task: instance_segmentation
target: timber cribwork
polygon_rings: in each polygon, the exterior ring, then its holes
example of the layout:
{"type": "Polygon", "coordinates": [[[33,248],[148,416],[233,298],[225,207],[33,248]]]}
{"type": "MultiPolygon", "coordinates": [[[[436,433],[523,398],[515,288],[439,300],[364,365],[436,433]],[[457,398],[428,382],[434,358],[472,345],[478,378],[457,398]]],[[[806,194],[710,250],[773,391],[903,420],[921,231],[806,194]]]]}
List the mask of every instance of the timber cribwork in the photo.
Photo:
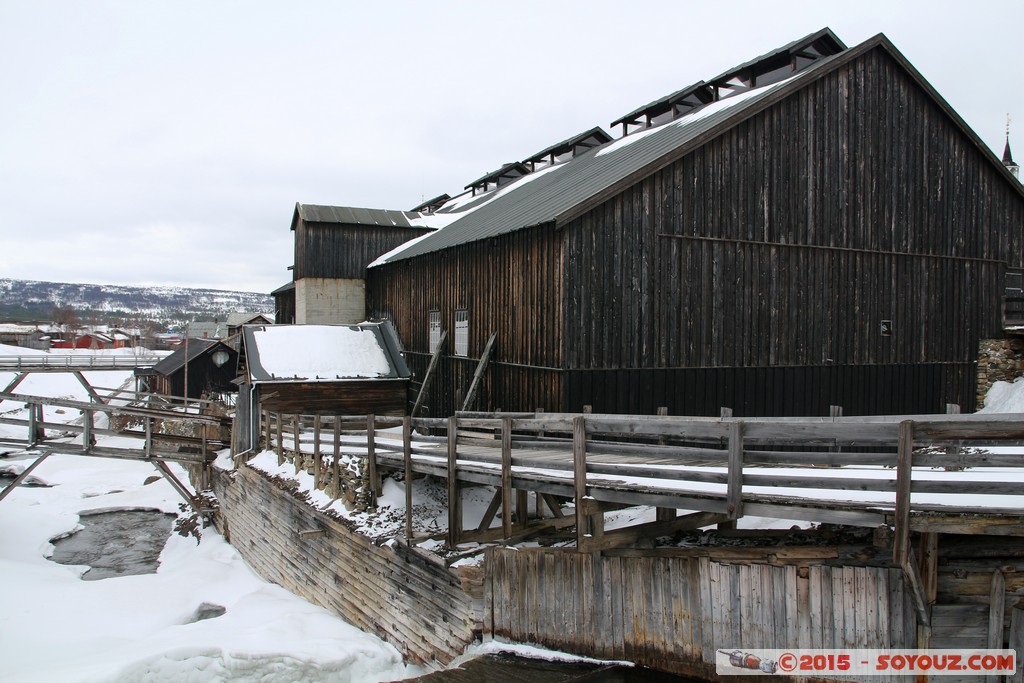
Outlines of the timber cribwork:
{"type": "Polygon", "coordinates": [[[343,617],[348,622],[391,643],[413,661],[420,664],[447,663],[462,654],[467,646],[479,637],[482,591],[477,568],[451,570],[402,544],[376,545],[368,538],[314,509],[251,468],[241,467],[235,476],[215,469],[213,484],[220,506],[218,517],[225,535],[257,573],[296,594],[343,617]]]}
{"type": "MultiPolygon", "coordinates": [[[[485,586],[485,631],[514,642],[527,642],[612,660],[626,660],[656,669],[715,680],[715,659],[717,650],[748,649],[778,649],[917,648],[917,622],[911,598],[898,569],[867,566],[831,566],[824,564],[827,548],[781,548],[769,565],[768,552],[730,553],[725,549],[678,549],[655,552],[617,551],[589,554],[549,548],[498,548],[488,550],[485,586]]],[[[871,680],[900,681],[905,679],[884,677],[871,680]]]]}

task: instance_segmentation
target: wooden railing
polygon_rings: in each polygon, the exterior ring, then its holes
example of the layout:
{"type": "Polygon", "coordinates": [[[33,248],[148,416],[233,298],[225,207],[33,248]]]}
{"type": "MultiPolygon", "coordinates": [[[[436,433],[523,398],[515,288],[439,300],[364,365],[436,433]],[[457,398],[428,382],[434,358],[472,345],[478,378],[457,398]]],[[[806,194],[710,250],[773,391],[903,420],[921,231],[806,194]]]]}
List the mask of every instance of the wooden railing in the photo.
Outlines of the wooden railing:
{"type": "MultiPolygon", "coordinates": [[[[368,449],[372,463],[466,480],[500,479],[504,487],[534,490],[542,483],[577,500],[579,508],[596,507],[585,499],[612,504],[644,504],[714,513],[731,520],[748,515],[877,526],[910,510],[937,513],[962,511],[937,501],[911,504],[911,496],[969,495],[979,501],[966,511],[1016,517],[1015,507],[997,505],[992,497],[1024,495],[1014,476],[982,479],[960,473],[965,468],[1011,468],[1024,476],[1024,454],[981,451],[987,445],[1024,446],[1024,416],[961,416],[794,418],[700,418],[558,414],[462,414],[453,418],[309,417],[266,413],[264,419],[265,442],[281,456],[300,449],[325,455],[345,449],[368,449]],[[376,431],[401,425],[404,433],[382,439],[376,431]]],[[[963,529],[970,532],[972,520],[964,518],[963,529]]],[[[947,519],[943,530],[953,531],[947,519]]]]}
{"type": "Polygon", "coordinates": [[[153,356],[77,354],[56,354],[46,355],[0,356],[0,371],[78,370],[98,370],[131,369],[138,367],[149,367],[158,363],[161,357],[153,356]]]}
{"type": "Polygon", "coordinates": [[[206,427],[224,428],[230,426],[230,418],[138,406],[120,405],[8,393],[0,393],[0,400],[20,404],[27,408],[27,419],[0,415],[0,424],[16,426],[24,430],[25,437],[0,435],[0,443],[24,448],[72,454],[131,459],[152,459],[204,464],[213,459],[216,451],[229,445],[220,439],[207,437],[206,427]],[[130,437],[141,441],[137,449],[97,445],[96,436],[130,437]],[[49,411],[79,411],[81,419],[69,422],[47,421],[45,414],[49,411]],[[96,426],[96,415],[104,415],[127,424],[123,429],[96,426]],[[199,432],[198,436],[173,434],[173,425],[186,425],[199,432]]]}

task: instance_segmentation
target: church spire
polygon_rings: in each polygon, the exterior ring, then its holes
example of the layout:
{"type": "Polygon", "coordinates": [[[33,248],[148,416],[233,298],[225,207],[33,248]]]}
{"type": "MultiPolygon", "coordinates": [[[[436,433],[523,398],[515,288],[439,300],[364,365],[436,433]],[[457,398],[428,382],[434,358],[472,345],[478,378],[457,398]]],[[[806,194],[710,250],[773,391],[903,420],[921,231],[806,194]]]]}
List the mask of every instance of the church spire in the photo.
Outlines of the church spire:
{"type": "Polygon", "coordinates": [[[1007,114],[1006,135],[1006,140],[1002,160],[1003,163],[1012,174],[1019,179],[1019,174],[1020,166],[1013,161],[1009,140],[1010,125],[1011,119],[1009,114],[1007,114]]]}

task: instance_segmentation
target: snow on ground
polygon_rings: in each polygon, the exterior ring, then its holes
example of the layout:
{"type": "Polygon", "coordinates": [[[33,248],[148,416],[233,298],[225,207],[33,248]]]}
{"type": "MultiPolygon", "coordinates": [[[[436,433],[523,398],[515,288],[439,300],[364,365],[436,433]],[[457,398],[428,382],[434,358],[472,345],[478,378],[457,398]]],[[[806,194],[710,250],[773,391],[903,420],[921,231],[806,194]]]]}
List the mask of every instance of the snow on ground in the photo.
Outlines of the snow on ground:
{"type": "MultiPolygon", "coordinates": [[[[394,680],[422,673],[402,663],[400,654],[391,646],[257,576],[213,528],[204,529],[200,543],[173,533],[164,548],[157,573],[86,581],[79,578],[88,567],[60,565],[46,559],[54,550],[50,540],[79,528],[79,512],[133,507],[177,513],[180,500],[163,478],[144,484],[157,471],[146,463],[53,454],[32,473],[38,483],[50,484],[49,488],[19,487],[0,503],[0,574],[4,586],[0,625],[0,656],[4,682],[266,681],[335,681],[349,683],[394,680]],[[223,616],[189,623],[203,602],[227,608],[223,616]]],[[[19,385],[21,393],[89,400],[84,388],[68,373],[39,373],[19,385]]],[[[0,468],[15,474],[35,460],[30,454],[13,455],[0,459],[0,468]]],[[[131,375],[130,371],[97,373],[115,386],[131,375]]],[[[47,414],[47,420],[75,419],[78,410],[59,415],[47,414]]],[[[3,402],[0,412],[19,412],[24,406],[3,402]]],[[[25,349],[0,348],[0,355],[16,355],[25,349]]],[[[14,377],[9,373],[0,373],[3,387],[14,377]]],[[[0,425],[0,430],[21,430],[0,425]]]]}
{"type": "Polygon", "coordinates": [[[340,681],[349,682],[395,680],[412,674],[394,648],[255,575],[231,546],[212,527],[203,531],[201,542],[172,534],[162,553],[158,573],[83,582],[79,577],[87,568],[63,566],[45,559],[53,551],[49,540],[77,528],[80,511],[125,508],[148,508],[177,513],[180,500],[163,478],[145,486],[143,482],[156,471],[143,463],[53,455],[34,472],[52,488],[18,488],[0,504],[0,572],[4,586],[4,608],[0,613],[0,656],[6,681],[340,681]],[[224,606],[227,613],[217,618],[188,623],[202,603],[224,606]]]}
{"type": "Polygon", "coordinates": [[[1024,378],[1019,378],[1013,382],[996,381],[986,395],[983,408],[976,412],[981,413],[1024,413],[1024,378]]]}

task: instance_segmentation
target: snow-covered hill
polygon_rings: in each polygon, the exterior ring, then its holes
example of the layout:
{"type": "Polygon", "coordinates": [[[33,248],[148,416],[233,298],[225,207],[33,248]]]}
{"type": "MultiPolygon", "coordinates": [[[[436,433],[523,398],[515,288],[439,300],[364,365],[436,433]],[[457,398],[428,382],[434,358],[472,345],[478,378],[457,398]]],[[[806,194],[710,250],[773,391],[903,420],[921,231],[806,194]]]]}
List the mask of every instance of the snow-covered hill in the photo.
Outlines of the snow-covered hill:
{"type": "Polygon", "coordinates": [[[83,319],[130,318],[150,320],[203,320],[216,318],[223,319],[232,311],[274,314],[273,300],[269,294],[180,287],[153,287],[60,283],[0,278],[0,321],[48,320],[56,307],[71,307],[83,319]]]}

